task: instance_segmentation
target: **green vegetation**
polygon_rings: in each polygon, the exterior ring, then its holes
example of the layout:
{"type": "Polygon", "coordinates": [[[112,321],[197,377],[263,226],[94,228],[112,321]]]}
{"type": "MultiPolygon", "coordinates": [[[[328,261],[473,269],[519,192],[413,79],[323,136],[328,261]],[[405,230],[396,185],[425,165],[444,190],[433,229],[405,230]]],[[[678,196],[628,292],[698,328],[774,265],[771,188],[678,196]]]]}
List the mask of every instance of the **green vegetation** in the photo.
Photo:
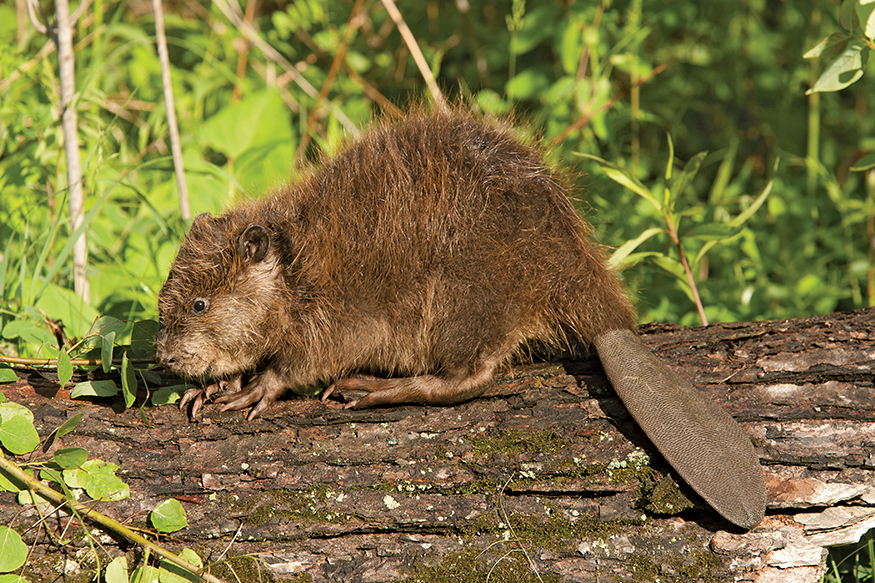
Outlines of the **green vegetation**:
{"type": "MultiPolygon", "coordinates": [[[[644,321],[671,320],[683,323],[805,316],[875,305],[875,78],[869,58],[875,46],[875,3],[856,0],[804,3],[759,0],[663,3],[642,0],[399,2],[399,9],[431,73],[424,74],[382,2],[301,0],[255,5],[247,15],[225,0],[168,4],[165,16],[173,90],[192,216],[220,210],[295,176],[305,164],[333,151],[372,117],[426,98],[430,74],[448,97],[488,113],[515,115],[522,134],[537,135],[550,149],[550,160],[577,178],[582,208],[603,242],[617,248],[616,260],[644,321]]],[[[121,384],[77,386],[76,396],[120,391],[127,407],[135,404],[137,386],[154,387],[148,368],[158,292],[189,221],[181,217],[153,18],[146,4],[96,0],[74,22],[75,93],[70,108],[77,113],[85,224],[76,228],[67,207],[71,196],[56,46],[7,1],[0,8],[0,355],[55,360],[62,384],[82,362],[118,372],[121,384]],[[74,293],[74,242],[86,233],[88,298],[74,293]]],[[[30,448],[34,436],[21,429],[22,415],[9,415],[9,453],[30,448]]],[[[560,448],[546,434],[542,443],[483,443],[481,447],[560,448]]],[[[16,380],[13,372],[0,363],[0,383],[16,380]]],[[[171,402],[176,392],[163,391],[152,402],[171,402]]],[[[72,451],[57,467],[78,463],[72,451]]]]}

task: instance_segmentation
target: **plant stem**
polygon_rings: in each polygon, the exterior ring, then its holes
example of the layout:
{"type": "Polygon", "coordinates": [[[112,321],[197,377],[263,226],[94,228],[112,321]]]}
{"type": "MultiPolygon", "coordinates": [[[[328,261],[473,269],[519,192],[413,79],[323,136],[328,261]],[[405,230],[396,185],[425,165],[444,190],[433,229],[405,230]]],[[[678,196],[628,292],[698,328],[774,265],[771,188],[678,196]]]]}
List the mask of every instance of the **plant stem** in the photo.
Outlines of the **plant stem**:
{"type": "Polygon", "coordinates": [[[224,583],[220,580],[208,573],[204,573],[201,569],[159,546],[114,520],[81,503],[69,498],[40,482],[24,471],[0,453],[0,467],[6,472],[27,485],[28,489],[37,491],[40,495],[56,504],[68,506],[83,516],[105,528],[117,533],[148,550],[211,583],[224,583]]]}
{"type": "Polygon", "coordinates": [[[175,102],[171,83],[169,58],[163,18],[163,9],[161,0],[153,0],[153,5],[156,33],[156,40],[162,76],[162,82],[164,93],[166,113],[178,191],[181,217],[186,220],[191,219],[191,214],[189,204],[177,121],[175,113],[175,102]]]}
{"type": "MultiPolygon", "coordinates": [[[[69,207],[71,219],[71,232],[76,232],[84,221],[84,204],[78,134],[78,118],[74,101],[75,83],[74,54],[72,44],[72,24],[67,0],[56,0],[56,16],[59,75],[61,95],[62,122],[69,194],[69,207]]],[[[73,250],[74,283],[76,292],[86,303],[90,302],[90,291],[86,274],[87,254],[87,235],[84,229],[75,242],[73,250]]]]}
{"type": "Polygon", "coordinates": [[[676,227],[670,217],[666,216],[665,219],[668,226],[668,233],[677,248],[683,268],[688,280],[699,317],[703,326],[707,326],[708,322],[697,288],[693,274],[690,268],[684,251],[677,233],[676,227]]]}

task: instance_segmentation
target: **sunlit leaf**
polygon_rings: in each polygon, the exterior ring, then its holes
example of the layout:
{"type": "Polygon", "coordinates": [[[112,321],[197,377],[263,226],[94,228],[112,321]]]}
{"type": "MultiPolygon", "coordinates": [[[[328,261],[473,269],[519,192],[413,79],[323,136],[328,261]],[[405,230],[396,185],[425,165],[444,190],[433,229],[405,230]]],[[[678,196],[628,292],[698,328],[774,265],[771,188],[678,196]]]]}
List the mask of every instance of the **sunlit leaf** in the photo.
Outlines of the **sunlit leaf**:
{"type": "Polygon", "coordinates": [[[160,532],[168,533],[177,531],[187,526],[186,514],[181,504],[178,500],[171,498],[157,505],[150,515],[150,520],[154,527],[160,532]]]}
{"type": "Polygon", "coordinates": [[[25,563],[28,553],[28,549],[17,532],[7,526],[0,526],[0,572],[5,573],[19,569],[25,563]]]}

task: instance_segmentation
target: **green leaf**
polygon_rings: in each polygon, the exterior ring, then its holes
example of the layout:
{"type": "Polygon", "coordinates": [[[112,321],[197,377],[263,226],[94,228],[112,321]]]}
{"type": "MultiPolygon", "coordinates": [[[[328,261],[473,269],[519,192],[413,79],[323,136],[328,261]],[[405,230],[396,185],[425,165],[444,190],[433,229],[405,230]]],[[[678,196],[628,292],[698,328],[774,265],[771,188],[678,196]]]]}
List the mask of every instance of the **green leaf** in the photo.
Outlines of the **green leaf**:
{"type": "Polygon", "coordinates": [[[278,90],[266,89],[251,94],[235,104],[221,108],[217,113],[198,126],[197,136],[201,145],[208,146],[229,156],[235,158],[246,149],[277,140],[285,140],[294,143],[289,113],[278,90]]]}
{"type": "Polygon", "coordinates": [[[183,393],[191,387],[191,385],[172,385],[174,386],[163,387],[152,393],[151,398],[152,404],[156,406],[168,405],[176,403],[180,400],[183,393]]]}
{"type": "Polygon", "coordinates": [[[153,525],[159,532],[166,533],[175,532],[187,526],[186,514],[182,506],[178,500],[171,498],[157,505],[150,515],[150,520],[153,525]]]}
{"type": "Polygon", "coordinates": [[[624,169],[607,167],[603,170],[609,178],[618,183],[647,200],[658,210],[662,210],[662,206],[659,202],[636,177],[632,175],[631,171],[624,169]]]}
{"type": "Polygon", "coordinates": [[[875,40],[875,3],[871,0],[865,1],[861,0],[857,8],[857,13],[860,19],[864,35],[871,40],[875,40]]]}
{"type": "Polygon", "coordinates": [[[22,455],[33,451],[40,443],[39,437],[31,421],[21,416],[16,416],[3,422],[0,426],[0,444],[9,451],[16,455],[22,455]]]}
{"type": "Polygon", "coordinates": [[[0,490],[4,491],[17,492],[21,490],[21,488],[9,479],[9,477],[4,470],[0,470],[0,490]]]}
{"type": "Polygon", "coordinates": [[[852,40],[841,55],[832,62],[820,77],[813,88],[809,89],[806,93],[836,91],[843,89],[855,82],[863,76],[862,65],[862,52],[863,46],[858,40],[852,40]]]}
{"type": "Polygon", "coordinates": [[[819,42],[816,46],[805,53],[802,58],[812,58],[823,57],[824,59],[831,60],[839,56],[845,49],[848,43],[853,37],[844,33],[833,33],[819,42]]]}
{"type": "MultiPolygon", "coordinates": [[[[201,581],[201,577],[177,565],[166,560],[160,560],[159,565],[160,572],[159,575],[160,583],[196,583],[201,581]]],[[[178,554],[178,557],[199,568],[203,567],[200,557],[191,549],[185,548],[178,554]]]]}
{"type": "Polygon", "coordinates": [[[698,239],[708,241],[713,240],[717,241],[730,238],[736,235],[740,232],[740,228],[726,224],[718,223],[710,223],[696,226],[688,231],[680,235],[680,238],[684,240],[691,239],[698,239]]]}
{"type": "Polygon", "coordinates": [[[839,20],[842,27],[849,31],[853,31],[860,26],[860,23],[856,9],[859,0],[844,0],[841,5],[840,9],[839,20]]]}
{"type": "Polygon", "coordinates": [[[76,469],[82,466],[87,461],[88,453],[85,449],[77,447],[61,448],[53,453],[53,460],[63,469],[76,469]]]}
{"type": "Polygon", "coordinates": [[[651,228],[646,230],[640,235],[636,239],[628,241],[616,249],[608,261],[608,268],[614,269],[622,265],[629,255],[646,240],[665,231],[659,228],[651,228]]]}
{"type": "Polygon", "coordinates": [[[858,160],[849,170],[856,171],[863,171],[868,170],[875,167],[875,153],[871,153],[858,160]]]}
{"type": "Polygon", "coordinates": [[[119,390],[115,382],[111,380],[102,380],[100,381],[88,381],[76,384],[71,392],[71,398],[87,397],[91,396],[102,397],[111,397],[117,395],[119,390]]]}
{"type": "MultiPolygon", "coordinates": [[[[774,179],[771,179],[767,184],[763,191],[751,205],[731,221],[729,224],[734,227],[740,227],[751,218],[767,199],[772,189],[774,179]]],[[[779,160],[777,160],[775,164],[775,169],[777,169],[779,160]]]]}
{"type": "Polygon", "coordinates": [[[560,14],[561,9],[557,6],[548,4],[534,8],[524,16],[521,28],[512,39],[509,49],[516,55],[522,55],[532,50],[543,41],[551,36],[555,29],[554,22],[560,14]]]}
{"type": "Polygon", "coordinates": [[[110,371],[112,364],[113,351],[116,333],[115,331],[111,331],[102,336],[101,347],[101,354],[102,368],[105,374],[110,371]]]}
{"type": "Polygon", "coordinates": [[[32,412],[27,408],[17,403],[9,402],[0,403],[0,421],[6,421],[14,417],[23,417],[28,420],[28,422],[32,423],[34,418],[32,412]]]}
{"type": "Polygon", "coordinates": [[[131,340],[132,358],[141,358],[154,356],[154,342],[159,326],[159,322],[152,320],[144,320],[134,322],[132,331],[131,340]]]}
{"type": "Polygon", "coordinates": [[[54,336],[46,329],[32,324],[21,329],[18,336],[24,342],[32,344],[45,345],[51,345],[55,340],[54,336]]]}
{"type": "Polygon", "coordinates": [[[110,333],[120,334],[125,329],[126,323],[111,316],[101,316],[93,322],[89,331],[89,335],[95,335],[105,336],[110,333]]]}
{"type": "Polygon", "coordinates": [[[73,369],[70,357],[66,349],[63,348],[59,350],[58,357],[57,371],[58,373],[60,387],[64,387],[68,381],[69,382],[73,374],[73,369]]]}
{"type": "Polygon", "coordinates": [[[114,474],[119,468],[114,464],[96,459],[85,462],[77,471],[77,480],[91,498],[96,500],[98,499],[116,501],[129,497],[129,487],[114,474]]]}
{"type": "Polygon", "coordinates": [[[29,583],[29,581],[25,578],[17,575],[9,574],[4,575],[0,575],[0,583],[29,583]]]}
{"type": "Polygon", "coordinates": [[[546,71],[539,67],[534,67],[522,71],[509,80],[506,85],[506,93],[516,99],[530,99],[538,97],[546,92],[550,86],[550,80],[546,71]]]}
{"type": "Polygon", "coordinates": [[[0,526],[0,572],[5,573],[17,570],[23,566],[26,560],[28,553],[28,549],[17,532],[7,526],[0,526]]]}
{"type": "Polygon", "coordinates": [[[707,152],[701,152],[692,157],[685,166],[681,173],[667,183],[670,194],[670,199],[666,203],[682,195],[683,193],[697,174],[703,161],[707,155],[707,152]]]}
{"type": "Polygon", "coordinates": [[[137,385],[136,374],[128,359],[127,352],[123,354],[121,370],[122,394],[125,402],[126,408],[130,408],[135,403],[137,385]]]}
{"type": "Polygon", "coordinates": [[[81,422],[83,415],[81,412],[76,414],[72,417],[66,421],[57,429],[56,433],[56,437],[60,438],[69,433],[73,431],[77,425],[81,422]]]}
{"type": "Polygon", "coordinates": [[[104,579],[106,583],[129,583],[127,563],[125,556],[121,556],[112,560],[107,566],[104,573],[104,579]]]}
{"type": "Polygon", "coordinates": [[[22,319],[16,319],[9,322],[3,327],[2,334],[3,338],[10,340],[16,339],[20,336],[21,330],[28,327],[32,327],[33,323],[28,320],[22,319]]]}
{"type": "Polygon", "coordinates": [[[6,383],[17,382],[18,378],[14,370],[10,368],[6,367],[0,367],[0,383],[6,383]]]}
{"type": "Polygon", "coordinates": [[[148,565],[143,567],[142,567],[135,570],[131,577],[131,583],[160,583],[159,574],[159,569],[148,565]]]}

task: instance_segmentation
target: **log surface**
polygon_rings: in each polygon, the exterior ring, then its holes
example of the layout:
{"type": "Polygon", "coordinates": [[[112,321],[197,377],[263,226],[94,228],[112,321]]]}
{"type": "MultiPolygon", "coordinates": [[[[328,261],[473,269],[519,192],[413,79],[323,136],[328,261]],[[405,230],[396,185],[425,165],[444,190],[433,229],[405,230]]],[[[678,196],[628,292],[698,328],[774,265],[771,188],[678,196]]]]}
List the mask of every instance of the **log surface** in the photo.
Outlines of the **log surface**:
{"type": "MultiPolygon", "coordinates": [[[[219,413],[216,405],[207,405],[200,422],[192,423],[173,406],[124,409],[120,400],[70,400],[68,390],[30,370],[16,383],[0,387],[8,399],[30,408],[43,438],[76,412],[85,416],[74,432],[18,462],[46,459],[58,447],[83,446],[91,456],[117,464],[132,493],[128,500],[98,503],[98,510],[124,523],[148,526],[148,512],[164,499],[176,497],[186,510],[189,525],[164,543],[174,551],[189,546],[209,560],[248,554],[261,558],[261,578],[320,582],[435,581],[668,581],[819,581],[828,546],[853,542],[875,525],[875,440],[873,370],[875,351],[875,309],[850,313],[783,321],[720,324],[699,328],[651,324],[641,329],[644,340],[658,356],[730,412],[752,437],[765,469],[770,502],[764,523],[750,532],[736,530],[681,484],[618,401],[595,358],[520,365],[505,370],[483,397],[451,408],[410,406],[362,411],[344,410],[314,399],[290,397],[275,404],[262,418],[247,422],[239,412],[219,413]]],[[[31,580],[58,580],[59,553],[75,564],[78,548],[54,546],[43,529],[31,528],[23,536],[34,549],[27,568],[31,580]]],[[[18,505],[15,493],[0,492],[0,523],[28,528],[40,520],[35,509],[18,505]]],[[[104,536],[100,546],[106,557],[135,553],[129,546],[104,536]]],[[[56,512],[46,522],[46,527],[63,533],[67,516],[56,512]]]]}

